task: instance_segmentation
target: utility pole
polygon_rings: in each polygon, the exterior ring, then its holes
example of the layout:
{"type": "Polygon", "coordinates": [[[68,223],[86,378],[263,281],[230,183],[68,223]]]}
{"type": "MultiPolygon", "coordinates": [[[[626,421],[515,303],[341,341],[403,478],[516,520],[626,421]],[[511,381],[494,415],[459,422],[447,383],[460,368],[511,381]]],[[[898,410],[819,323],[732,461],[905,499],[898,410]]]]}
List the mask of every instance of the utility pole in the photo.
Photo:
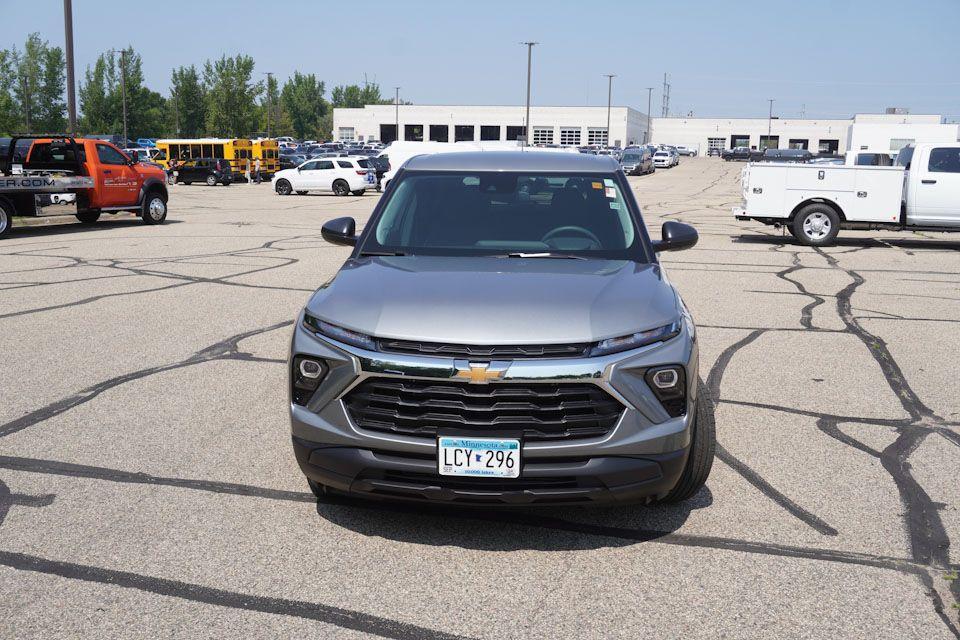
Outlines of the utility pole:
{"type": "Polygon", "coordinates": [[[606,138],[606,146],[611,147],[610,138],[610,123],[611,115],[612,93],[612,79],[617,76],[613,74],[604,74],[608,79],[608,102],[607,115],[606,138]]]}
{"type": "Polygon", "coordinates": [[[768,128],[767,149],[771,143],[772,121],[772,106],[775,99],[768,99],[769,105],[768,124],[768,128]]]}
{"type": "Polygon", "coordinates": [[[173,95],[174,106],[175,116],[175,128],[177,136],[179,137],[181,133],[180,125],[179,120],[179,105],[178,92],[174,88],[173,95]]]}
{"type": "Polygon", "coordinates": [[[529,145],[531,141],[530,105],[531,93],[532,50],[532,49],[537,42],[530,41],[520,43],[528,47],[527,74],[526,107],[525,125],[526,129],[525,138],[523,147],[529,145]]]}
{"type": "Polygon", "coordinates": [[[68,113],[69,125],[69,131],[72,135],[76,135],[77,121],[75,90],[74,59],[73,32],[72,5],[72,0],[64,0],[65,51],[66,63],[68,113]]]}
{"type": "Polygon", "coordinates": [[[270,91],[273,72],[263,72],[267,77],[267,117],[266,128],[267,138],[271,138],[271,121],[272,99],[270,91]]]}
{"type": "Polygon", "coordinates": [[[668,77],[667,73],[664,73],[664,77],[662,99],[662,111],[661,116],[665,118],[669,116],[669,103],[670,85],[668,82],[668,77]]]}
{"type": "MultiPolygon", "coordinates": [[[[121,64],[121,86],[122,104],[123,126],[123,144],[127,145],[128,141],[127,110],[125,84],[126,74],[126,50],[120,50],[121,64]]],[[[119,52],[116,50],[110,50],[111,55],[119,52]]]]}
{"type": "Polygon", "coordinates": [[[801,105],[800,119],[805,119],[805,103],[801,105]]]}
{"type": "Polygon", "coordinates": [[[399,118],[399,94],[400,86],[395,86],[395,141],[400,141],[399,118]]]}
{"type": "Polygon", "coordinates": [[[652,92],[654,89],[652,86],[647,88],[648,94],[647,123],[645,139],[645,143],[650,143],[652,139],[651,130],[651,119],[652,97],[652,92]]]}

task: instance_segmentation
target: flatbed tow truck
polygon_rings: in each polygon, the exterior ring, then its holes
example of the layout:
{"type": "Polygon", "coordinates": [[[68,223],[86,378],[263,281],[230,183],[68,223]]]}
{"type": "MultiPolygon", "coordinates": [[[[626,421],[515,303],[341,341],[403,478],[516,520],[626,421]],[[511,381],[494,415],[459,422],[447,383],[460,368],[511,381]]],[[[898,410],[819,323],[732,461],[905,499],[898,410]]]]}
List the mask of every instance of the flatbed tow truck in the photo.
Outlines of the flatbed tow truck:
{"type": "MultiPolygon", "coordinates": [[[[73,203],[57,205],[55,213],[65,214],[64,207],[70,206],[80,223],[91,224],[97,221],[102,213],[134,212],[147,224],[162,224],[167,216],[167,198],[166,175],[162,169],[132,159],[111,143],[100,140],[48,134],[13,136],[6,149],[0,149],[0,239],[10,234],[14,216],[34,216],[50,215],[44,211],[57,194],[74,194],[73,203]],[[15,153],[18,140],[32,140],[24,161],[19,162],[15,153]]],[[[64,201],[70,198],[55,198],[64,201]]]]}

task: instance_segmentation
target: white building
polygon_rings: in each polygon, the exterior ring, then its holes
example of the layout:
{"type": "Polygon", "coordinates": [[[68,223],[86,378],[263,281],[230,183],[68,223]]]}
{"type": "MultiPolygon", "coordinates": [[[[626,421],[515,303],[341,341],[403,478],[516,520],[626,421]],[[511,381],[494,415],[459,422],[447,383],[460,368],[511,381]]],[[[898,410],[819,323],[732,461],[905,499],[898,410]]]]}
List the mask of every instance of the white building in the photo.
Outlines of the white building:
{"type": "MultiPolygon", "coordinates": [[[[609,143],[616,147],[651,142],[684,146],[706,153],[709,148],[729,149],[734,147],[807,149],[815,153],[841,154],[849,150],[880,152],[894,151],[911,142],[952,142],[958,140],[958,125],[944,125],[939,115],[881,114],[858,114],[848,119],[804,119],[657,117],[651,119],[651,136],[647,136],[647,115],[628,107],[611,107],[609,143]]],[[[478,106],[400,105],[371,105],[356,109],[334,108],[334,132],[339,140],[377,140],[388,142],[396,140],[397,118],[402,140],[439,142],[516,140],[525,135],[525,106],[478,106]]],[[[578,107],[531,106],[532,145],[582,146],[607,144],[607,107],[578,107]]]]}
{"type": "MultiPolygon", "coordinates": [[[[334,108],[334,132],[338,140],[378,140],[385,142],[396,140],[397,118],[402,140],[447,142],[472,141],[516,140],[525,135],[525,106],[476,106],[402,105],[369,105],[362,108],[334,108]]],[[[592,144],[607,145],[607,107],[567,107],[531,106],[530,114],[532,144],[544,145],[584,146],[592,144]]],[[[610,143],[615,146],[644,143],[647,139],[647,115],[628,107],[613,106],[610,110],[610,143]]]]}
{"type": "Polygon", "coordinates": [[[759,149],[770,148],[790,148],[807,149],[815,153],[843,153],[849,150],[868,150],[876,152],[898,151],[904,145],[913,142],[950,142],[958,140],[958,125],[944,125],[939,115],[880,114],[858,114],[850,119],[807,119],[727,118],[654,118],[651,125],[653,142],[691,147],[702,153],[711,148],[727,149],[742,146],[759,149]]]}

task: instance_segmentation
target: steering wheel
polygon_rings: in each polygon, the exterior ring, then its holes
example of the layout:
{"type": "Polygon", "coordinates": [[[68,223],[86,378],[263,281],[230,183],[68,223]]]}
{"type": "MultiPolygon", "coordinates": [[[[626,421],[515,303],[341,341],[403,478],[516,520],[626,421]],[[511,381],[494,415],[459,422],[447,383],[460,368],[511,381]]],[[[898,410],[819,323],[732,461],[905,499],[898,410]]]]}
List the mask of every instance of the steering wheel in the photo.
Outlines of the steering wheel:
{"type": "Polygon", "coordinates": [[[542,237],[541,241],[547,243],[554,238],[569,233],[571,233],[585,237],[595,244],[594,248],[598,249],[603,245],[596,235],[587,229],[579,226],[570,225],[556,228],[550,231],[542,237]]]}

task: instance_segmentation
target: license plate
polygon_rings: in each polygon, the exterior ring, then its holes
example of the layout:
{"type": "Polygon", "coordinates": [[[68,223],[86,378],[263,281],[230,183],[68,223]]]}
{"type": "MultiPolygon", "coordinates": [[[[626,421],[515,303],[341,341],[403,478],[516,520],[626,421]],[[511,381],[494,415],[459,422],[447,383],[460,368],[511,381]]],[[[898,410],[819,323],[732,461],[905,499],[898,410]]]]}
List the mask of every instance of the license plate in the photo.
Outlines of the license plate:
{"type": "Polygon", "coordinates": [[[502,439],[438,437],[438,471],[440,475],[453,476],[497,477],[518,478],[520,470],[520,441],[515,439],[502,439]]]}

